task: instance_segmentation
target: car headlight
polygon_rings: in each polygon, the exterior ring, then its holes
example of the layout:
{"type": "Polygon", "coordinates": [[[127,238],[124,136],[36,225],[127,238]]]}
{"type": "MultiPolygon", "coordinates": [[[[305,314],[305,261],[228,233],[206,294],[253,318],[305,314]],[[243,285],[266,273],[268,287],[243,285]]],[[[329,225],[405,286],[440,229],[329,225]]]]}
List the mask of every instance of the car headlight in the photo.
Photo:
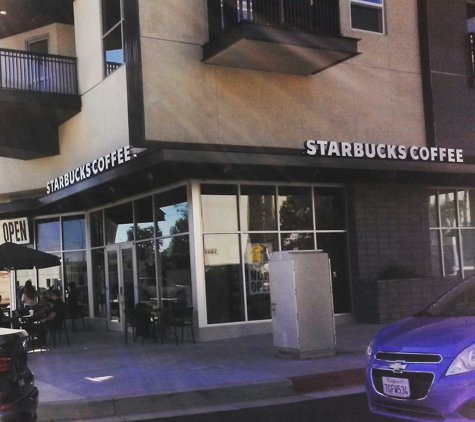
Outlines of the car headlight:
{"type": "Polygon", "coordinates": [[[459,374],[468,372],[475,371],[475,343],[462,351],[453,361],[448,369],[446,373],[447,376],[459,374]]]}
{"type": "Polygon", "coordinates": [[[366,352],[366,356],[368,360],[371,358],[373,345],[374,343],[374,339],[368,346],[366,352]]]}

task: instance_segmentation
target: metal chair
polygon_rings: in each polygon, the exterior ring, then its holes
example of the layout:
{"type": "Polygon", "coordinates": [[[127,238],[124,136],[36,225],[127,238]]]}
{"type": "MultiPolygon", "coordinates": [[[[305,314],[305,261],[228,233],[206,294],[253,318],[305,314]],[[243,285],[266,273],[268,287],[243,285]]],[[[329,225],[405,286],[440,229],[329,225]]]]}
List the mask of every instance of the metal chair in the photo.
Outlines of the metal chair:
{"type": "Polygon", "coordinates": [[[51,321],[50,330],[50,341],[52,340],[54,349],[56,346],[56,335],[58,335],[58,339],[61,340],[61,332],[64,330],[65,335],[68,347],[70,346],[68,334],[66,324],[66,319],[64,318],[57,318],[59,319],[54,319],[51,321]]]}
{"type": "Polygon", "coordinates": [[[71,320],[72,330],[74,332],[76,332],[75,320],[79,318],[82,322],[83,330],[86,331],[86,327],[85,325],[83,312],[84,306],[82,305],[77,305],[79,306],[73,308],[69,307],[69,313],[68,315],[71,320]]]}
{"type": "Polygon", "coordinates": [[[166,336],[165,331],[166,328],[173,329],[173,333],[175,338],[176,345],[178,346],[178,341],[177,328],[181,328],[181,337],[182,343],[184,340],[184,328],[190,328],[193,342],[195,344],[195,339],[193,327],[193,315],[194,307],[178,307],[176,308],[170,308],[162,313],[161,324],[161,341],[163,345],[164,336],[166,336]]]}

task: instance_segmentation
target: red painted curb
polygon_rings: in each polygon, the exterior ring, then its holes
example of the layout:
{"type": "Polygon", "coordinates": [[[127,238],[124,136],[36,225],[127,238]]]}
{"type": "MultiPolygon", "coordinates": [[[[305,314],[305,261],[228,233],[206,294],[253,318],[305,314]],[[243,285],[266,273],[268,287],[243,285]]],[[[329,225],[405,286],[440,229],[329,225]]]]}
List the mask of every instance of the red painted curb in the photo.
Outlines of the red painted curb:
{"type": "Polygon", "coordinates": [[[355,369],[345,370],[326,373],[293,377],[288,378],[292,381],[295,391],[299,393],[321,391],[364,384],[365,380],[365,368],[359,368],[355,369]]]}

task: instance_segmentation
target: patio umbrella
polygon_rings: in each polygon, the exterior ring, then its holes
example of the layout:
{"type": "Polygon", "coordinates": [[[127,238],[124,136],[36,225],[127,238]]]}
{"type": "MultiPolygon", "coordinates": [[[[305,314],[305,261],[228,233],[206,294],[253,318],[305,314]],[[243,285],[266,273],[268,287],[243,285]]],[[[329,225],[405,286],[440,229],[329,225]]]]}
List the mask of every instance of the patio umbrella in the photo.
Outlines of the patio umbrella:
{"type": "Polygon", "coordinates": [[[9,270],[15,269],[16,270],[23,269],[42,268],[46,268],[60,265],[60,258],[54,255],[9,242],[7,242],[0,245],[0,267],[9,270]]]}

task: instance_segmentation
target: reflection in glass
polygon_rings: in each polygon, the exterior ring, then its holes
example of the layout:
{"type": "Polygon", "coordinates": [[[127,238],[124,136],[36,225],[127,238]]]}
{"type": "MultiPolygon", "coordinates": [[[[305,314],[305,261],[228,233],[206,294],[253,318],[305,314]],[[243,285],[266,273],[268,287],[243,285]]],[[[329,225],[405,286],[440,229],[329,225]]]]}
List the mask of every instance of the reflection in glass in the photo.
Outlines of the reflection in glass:
{"type": "Polygon", "coordinates": [[[451,190],[440,190],[438,199],[439,199],[440,216],[441,226],[444,227],[456,227],[456,212],[455,191],[451,190]]]}
{"type": "Polygon", "coordinates": [[[92,255],[92,270],[94,302],[94,313],[95,317],[105,318],[107,314],[106,307],[106,291],[105,274],[104,249],[96,249],[91,251],[92,255]]]}
{"type": "Polygon", "coordinates": [[[135,305],[134,292],[134,278],[133,255],[132,248],[122,248],[121,251],[121,269],[123,280],[124,302],[124,309],[126,310],[133,309],[135,305]]]}
{"type": "Polygon", "coordinates": [[[244,320],[244,303],[239,238],[238,234],[216,234],[214,235],[204,235],[205,280],[206,288],[207,317],[209,324],[233,322],[244,320]]]}
{"type": "MultiPolygon", "coordinates": [[[[38,270],[38,287],[40,294],[43,294],[46,290],[50,288],[60,290],[60,292],[63,292],[62,278],[61,273],[61,266],[52,267],[38,270]]],[[[53,255],[61,256],[60,252],[53,255]]],[[[32,276],[28,276],[33,280],[32,276]]],[[[17,272],[17,278],[18,276],[18,270],[17,272]]]]}
{"type": "Polygon", "coordinates": [[[138,270],[138,285],[140,301],[149,303],[153,306],[157,306],[158,304],[156,271],[155,264],[155,242],[151,239],[150,241],[142,242],[136,244],[136,251],[138,270]]]}
{"type": "Polygon", "coordinates": [[[429,211],[429,223],[430,227],[439,227],[438,214],[438,194],[436,189],[429,189],[428,193],[429,211]]]}
{"type": "Polygon", "coordinates": [[[466,277],[471,275],[475,273],[475,230],[462,230],[461,233],[462,248],[463,254],[463,276],[466,277]]]}
{"type": "Polygon", "coordinates": [[[133,214],[131,202],[105,209],[105,220],[106,240],[106,244],[112,244],[124,242],[133,241],[134,239],[133,214]]]}
{"type": "Polygon", "coordinates": [[[215,185],[201,184],[202,215],[203,229],[206,232],[232,232],[238,230],[238,217],[237,186],[231,185],[215,185]]]}
{"type": "Polygon", "coordinates": [[[343,188],[335,188],[315,187],[314,190],[315,212],[316,230],[345,230],[346,228],[345,197],[343,188]]]}
{"type": "Polygon", "coordinates": [[[459,225],[462,227],[475,227],[475,190],[464,190],[462,191],[458,191],[457,196],[458,196],[459,214],[459,225]]]}
{"type": "Polygon", "coordinates": [[[121,19],[120,0],[102,0],[102,10],[103,28],[103,32],[106,33],[113,27],[118,23],[119,23],[121,19]]]}
{"type": "Polygon", "coordinates": [[[269,270],[269,257],[274,251],[278,251],[278,239],[277,234],[250,234],[248,235],[243,235],[245,248],[244,256],[245,266],[246,291],[248,320],[259,320],[271,318],[270,307],[270,297],[269,270]]]}
{"type": "Polygon", "coordinates": [[[62,220],[63,228],[62,232],[63,238],[63,250],[68,250],[85,249],[86,247],[85,220],[83,216],[76,216],[72,217],[64,217],[62,220]]]}
{"type": "Polygon", "coordinates": [[[120,321],[119,291],[118,259],[116,251],[108,251],[107,254],[108,271],[109,291],[110,317],[110,321],[116,322],[120,321]]]}
{"type": "Polygon", "coordinates": [[[90,222],[91,244],[92,247],[104,246],[104,236],[103,217],[102,210],[94,212],[90,213],[90,222]]]}
{"type": "Polygon", "coordinates": [[[456,275],[460,275],[460,263],[458,245],[458,236],[456,230],[445,230],[442,232],[443,250],[443,256],[445,272],[445,276],[456,275]]]}
{"type": "Polygon", "coordinates": [[[88,285],[87,280],[87,266],[86,251],[77,251],[75,252],[65,252],[63,255],[63,268],[64,272],[65,288],[68,289],[69,284],[73,282],[76,286],[78,294],[78,303],[84,305],[84,315],[89,315],[88,285]]]}
{"type": "Polygon", "coordinates": [[[192,306],[191,275],[189,237],[186,235],[168,238],[158,239],[158,257],[157,255],[158,266],[160,297],[163,307],[167,307],[178,302],[182,305],[192,306]]]}
{"type": "Polygon", "coordinates": [[[285,251],[294,250],[315,250],[314,233],[283,233],[281,236],[281,250],[285,251]]]}
{"type": "Polygon", "coordinates": [[[39,220],[37,223],[37,249],[46,252],[61,251],[60,224],[59,219],[52,220],[39,220]]]}
{"type": "Polygon", "coordinates": [[[441,258],[440,235],[440,230],[430,230],[431,253],[431,260],[433,273],[435,277],[439,277],[443,276],[442,271],[441,258]]]}
{"type": "Polygon", "coordinates": [[[271,186],[251,186],[245,185],[241,187],[240,206],[243,217],[242,222],[242,231],[266,231],[277,230],[276,206],[275,201],[275,187],[271,186]]]}
{"type": "Polygon", "coordinates": [[[152,197],[147,197],[142,199],[141,199],[134,202],[135,209],[136,227],[136,240],[149,239],[154,237],[153,210],[152,201],[152,197]]]}
{"type": "Polygon", "coordinates": [[[158,237],[185,233],[189,232],[188,223],[188,209],[186,187],[184,187],[155,195],[154,202],[156,225],[156,234],[158,237]]]}
{"type": "Polygon", "coordinates": [[[280,226],[280,230],[312,230],[313,228],[312,205],[311,192],[310,188],[302,187],[278,187],[278,203],[280,226]]]}
{"type": "Polygon", "coordinates": [[[347,245],[347,238],[346,233],[317,233],[317,248],[326,252],[329,256],[331,267],[331,274],[333,295],[334,313],[348,313],[352,312],[351,293],[351,286],[348,268],[347,245]]]}

